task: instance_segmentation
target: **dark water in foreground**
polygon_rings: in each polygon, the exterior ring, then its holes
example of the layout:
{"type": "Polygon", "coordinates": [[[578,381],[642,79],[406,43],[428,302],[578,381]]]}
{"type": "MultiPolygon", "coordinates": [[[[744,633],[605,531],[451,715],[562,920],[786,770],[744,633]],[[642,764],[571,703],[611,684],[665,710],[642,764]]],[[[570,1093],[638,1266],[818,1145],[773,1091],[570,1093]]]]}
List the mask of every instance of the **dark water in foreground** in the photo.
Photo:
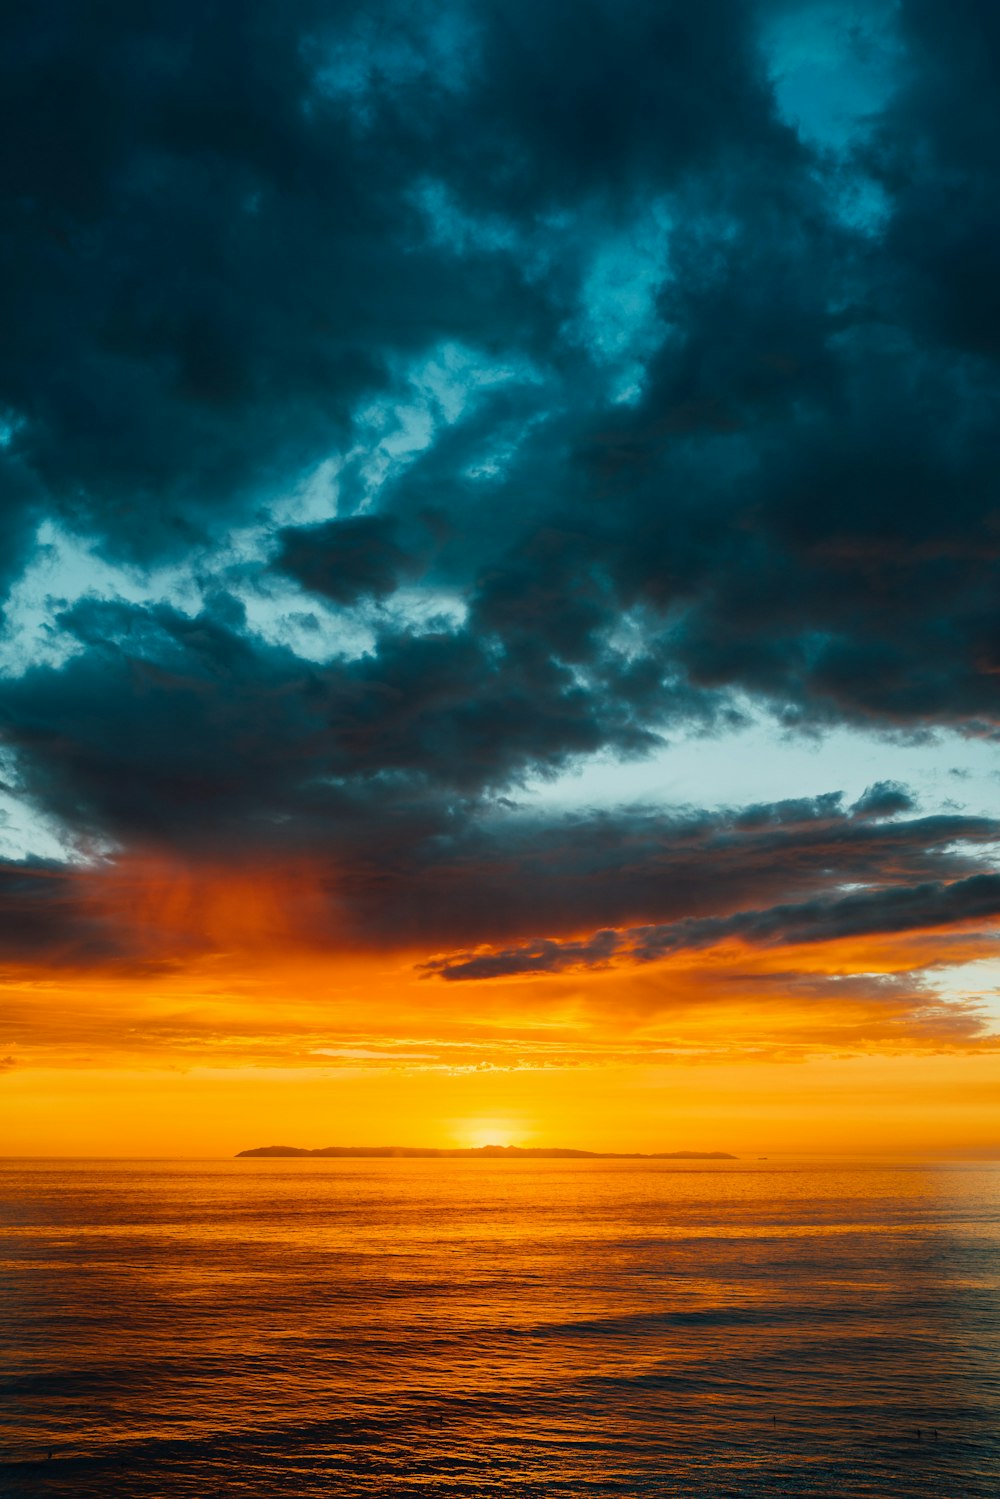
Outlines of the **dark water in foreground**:
{"type": "Polygon", "coordinates": [[[218,1162],[1,1162],[0,1494],[61,1496],[474,1495],[937,1495],[952,1499],[1000,1494],[1000,1168],[763,1163],[684,1170],[669,1162],[261,1161],[218,1162]]]}

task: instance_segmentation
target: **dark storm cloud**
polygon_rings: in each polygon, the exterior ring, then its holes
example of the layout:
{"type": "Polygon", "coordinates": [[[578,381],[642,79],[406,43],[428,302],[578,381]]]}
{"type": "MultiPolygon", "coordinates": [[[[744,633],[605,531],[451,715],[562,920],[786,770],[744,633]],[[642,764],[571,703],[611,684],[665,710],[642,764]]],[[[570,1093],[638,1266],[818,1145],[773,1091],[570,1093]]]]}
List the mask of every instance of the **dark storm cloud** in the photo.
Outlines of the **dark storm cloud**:
{"type": "Polygon", "coordinates": [[[860,724],[913,735],[943,726],[989,735],[997,731],[1000,323],[990,264],[1000,197],[999,25],[985,6],[904,4],[892,50],[893,87],[853,138],[820,146],[783,116],[762,27],[772,5],[644,0],[375,7],[330,0],[135,5],[57,2],[3,11],[0,280],[0,552],[9,582],[44,516],[84,530],[103,554],[184,564],[206,595],[200,612],[83,597],[50,624],[75,653],[0,681],[0,723],[26,793],[74,835],[204,859],[310,856],[339,874],[338,899],[370,940],[450,945],[597,930],[606,948],[622,925],[741,920],[750,941],[776,910],[788,931],[852,920],[934,917],[981,889],[950,843],[994,836],[987,823],[914,817],[906,789],[880,782],[849,810],[836,797],[690,820],[632,813],[567,823],[516,818],[498,832],[494,798],[595,752],[639,756],[683,729],[725,732],[748,694],[792,725],[860,724]],[[315,663],[263,641],[204,558],[244,523],[275,534],[262,581],[294,580],[329,612],[366,609],[371,647],[315,663]],[[370,451],[412,394],[415,367],[458,345],[481,376],[455,405],[439,393],[424,448],[396,452],[376,486],[370,451]],[[272,508],[326,458],[338,459],[339,514],[306,526],[279,525],[272,508]],[[408,589],[453,599],[452,615],[408,615],[408,589]],[[874,886],[867,897],[835,893],[852,880],[874,886]]]}
{"type": "Polygon", "coordinates": [[[440,160],[465,201],[483,209],[516,215],[587,203],[594,194],[604,194],[615,204],[627,203],[631,195],[754,153],[781,161],[795,156],[794,144],[772,115],[767,86],[757,61],[751,9],[739,0],[719,0],[711,16],[690,5],[643,0],[620,6],[603,0],[555,0],[546,6],[489,3],[470,7],[477,58],[466,133],[456,141],[434,140],[440,160]]]}
{"type": "Polygon", "coordinates": [[[461,954],[429,963],[428,970],[451,980],[494,978],[521,974],[558,972],[583,966],[602,967],[615,958],[638,963],[652,962],[680,951],[708,947],[734,938],[754,946],[776,946],[835,941],[844,938],[939,928],[974,921],[989,923],[1000,915],[1000,876],[982,873],[948,885],[939,882],[853,894],[849,896],[737,913],[727,918],[690,919],[666,925],[616,931],[603,929],[584,941],[560,942],[546,939],[487,954],[461,954]]]}
{"type": "Polygon", "coordinates": [[[371,942],[442,948],[460,943],[501,942],[542,931],[549,938],[616,927],[722,916],[765,905],[807,900],[851,883],[879,887],[966,877],[989,866],[986,846],[996,840],[999,825],[988,819],[937,817],[881,822],[857,818],[830,799],[821,815],[800,816],[779,804],[745,824],[739,812],[664,813],[650,810],[555,818],[520,815],[477,822],[453,816],[412,846],[382,847],[378,886],[363,881],[343,891],[352,922],[371,942]]]}
{"type": "Polygon", "coordinates": [[[77,872],[49,861],[29,860],[18,862],[0,860],[0,963],[24,963],[41,959],[52,966],[100,964],[123,954],[131,946],[132,934],[117,930],[112,920],[93,903],[82,898],[77,872]]]}
{"type": "MultiPolygon", "coordinates": [[[[296,0],[277,8],[251,0],[210,5],[55,3],[41,15],[9,5],[3,15],[2,169],[6,185],[0,278],[5,338],[0,363],[0,398],[15,423],[16,453],[59,512],[97,531],[106,545],[146,555],[182,549],[246,506],[287,485],[344,441],[358,397],[387,383],[386,361],[451,336],[493,341],[502,322],[505,339],[530,343],[547,319],[515,265],[473,259],[464,272],[420,243],[410,195],[426,143],[392,103],[401,91],[430,115],[445,102],[425,65],[380,89],[378,128],[360,129],[352,98],[323,83],[328,56],[362,23],[364,6],[296,0]]],[[[387,6],[381,35],[389,50],[420,46],[430,14],[387,6]]],[[[361,56],[359,66],[378,69],[378,58],[361,56]]]]}
{"type": "Polygon", "coordinates": [[[391,517],[359,516],[308,527],[289,528],[279,534],[281,549],[275,565],[295,578],[306,588],[321,594],[340,604],[350,604],[366,596],[385,597],[394,592],[410,561],[395,539],[396,523],[391,517]]]}
{"type": "Polygon", "coordinates": [[[4,10],[2,170],[6,185],[0,280],[5,336],[0,366],[0,398],[16,423],[17,453],[60,511],[96,529],[106,544],[149,553],[185,546],[240,505],[258,501],[343,444],[359,397],[390,385],[389,364],[450,337],[535,354],[552,344],[573,292],[553,274],[527,273],[516,257],[470,248],[459,257],[429,239],[417,200],[423,183],[443,183],[471,212],[482,206],[533,227],[539,213],[582,212],[598,197],[617,200],[716,161],[735,148],[788,154],[790,144],[771,117],[743,6],[727,2],[712,22],[682,5],[580,5],[365,6],[341,0],[128,6],[111,0],[57,1],[41,15],[15,6],[4,10]]]}
{"type": "Polygon", "coordinates": [[[1000,352],[1000,300],[991,252],[1000,224],[997,196],[997,151],[1000,144],[1000,100],[996,89],[1000,67],[1000,18],[995,7],[968,0],[944,8],[928,0],[909,0],[901,9],[901,32],[910,60],[895,107],[878,139],[876,160],[895,197],[895,213],[887,238],[886,252],[897,271],[899,302],[903,314],[937,345],[992,361],[1000,352]]]}
{"type": "Polygon", "coordinates": [[[462,977],[563,967],[586,961],[591,942],[595,960],[623,950],[661,955],[673,945],[703,945],[746,930],[748,940],[764,940],[768,921],[774,921],[774,940],[821,940],[824,916],[828,917],[826,937],[835,937],[835,916],[861,927],[869,912],[890,911],[899,922],[908,910],[935,926],[933,910],[948,911],[947,922],[988,914],[975,903],[995,897],[995,886],[974,883],[989,870],[998,824],[988,819],[941,817],[878,821],[845,808],[830,796],[807,808],[800,802],[755,809],[752,817],[730,812],[668,817],[652,812],[565,820],[461,840],[439,840],[441,868],[423,867],[400,910],[428,932],[465,929],[474,941],[503,942],[501,933],[546,935],[501,952],[452,954],[437,965],[462,977]],[[805,930],[812,912],[816,935],[785,938],[781,930],[805,930]],[[929,892],[946,886],[958,894],[935,902],[929,892]],[[843,888],[859,886],[857,913],[843,888]],[[921,886],[921,899],[909,904],[906,890],[921,886]],[[662,951],[655,953],[657,931],[662,933],[662,951]],[[435,903],[448,909],[435,920],[435,903]],[[797,915],[774,916],[786,907],[797,915]]]}
{"type": "MultiPolygon", "coordinates": [[[[652,810],[585,816],[494,815],[486,821],[430,794],[417,778],[381,777],[367,788],[315,785],[279,809],[258,786],[238,841],[189,843],[187,864],[210,882],[248,874],[270,877],[288,906],[288,940],[321,946],[343,940],[382,950],[444,949],[460,944],[515,943],[492,951],[457,951],[431,963],[428,970],[453,980],[565,969],[623,958],[639,963],[735,937],[760,945],[831,940],[845,936],[992,921],[1000,909],[999,878],[987,872],[1000,824],[990,819],[950,816],[882,819],[830,795],[738,811],[665,813],[652,810]],[[310,851],[308,912],[296,913],[302,882],[293,868],[285,897],[280,890],[289,846],[310,851]],[[527,942],[517,939],[538,927],[549,935],[527,942]]],[[[108,859],[90,870],[18,864],[0,866],[9,918],[0,931],[0,957],[11,963],[46,953],[56,964],[163,963],[202,950],[211,937],[197,928],[160,931],[156,915],[162,867],[146,865],[140,860],[108,859]]],[[[205,784],[180,774],[161,791],[174,816],[195,821],[205,796],[205,784]]],[[[150,738],[163,724],[153,714],[150,738]]],[[[115,806],[129,802],[125,785],[115,806]]]]}
{"type": "Polygon", "coordinates": [[[22,752],[22,786],[68,824],[131,843],[165,842],[194,849],[266,842],[269,835],[312,842],[309,827],[326,805],[330,823],[358,797],[374,806],[392,804],[394,787],[438,806],[438,815],[523,773],[526,766],[560,768],[572,757],[610,745],[624,753],[640,751],[655,741],[629,708],[633,687],[627,666],[618,692],[613,662],[604,671],[601,695],[586,689],[569,667],[540,650],[503,650],[471,629],[418,634],[386,631],[372,654],[323,666],[311,665],[281,647],[264,647],[248,638],[239,604],[223,595],[195,619],[170,608],[84,601],[62,616],[61,622],[85,647],[61,668],[36,667],[0,692],[0,715],[8,744],[22,752]]]}

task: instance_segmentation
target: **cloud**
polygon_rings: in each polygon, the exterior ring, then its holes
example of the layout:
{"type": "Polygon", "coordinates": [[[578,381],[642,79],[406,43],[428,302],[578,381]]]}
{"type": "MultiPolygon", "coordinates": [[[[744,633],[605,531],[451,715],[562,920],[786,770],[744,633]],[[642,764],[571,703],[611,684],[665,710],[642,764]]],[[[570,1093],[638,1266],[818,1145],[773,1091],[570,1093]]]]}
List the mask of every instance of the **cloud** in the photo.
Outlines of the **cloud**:
{"type": "Polygon", "coordinates": [[[90,864],[5,866],[12,915],[0,938],[12,960],[157,962],[168,958],[119,892],[121,871],[187,866],[197,884],[252,867],[310,911],[282,940],[438,953],[445,976],[566,970],[734,939],[759,948],[990,920],[989,820],[916,814],[912,796],[885,771],[851,807],[837,794],[718,812],[654,807],[563,819],[516,810],[519,790],[601,754],[627,764],[683,733],[726,735],[752,708],[811,735],[846,724],[888,735],[997,734],[999,534],[995,440],[1000,321],[993,275],[1000,117],[988,64],[997,24],[978,4],[880,11],[878,65],[862,111],[831,107],[824,128],[791,108],[771,3],[385,4],[172,4],[7,8],[0,159],[8,182],[0,241],[0,585],[17,582],[44,521],[86,538],[92,556],[140,571],[169,562],[180,580],[170,600],[83,579],[74,598],[47,602],[45,631],[61,650],[0,678],[0,728],[20,789],[90,864]],[[259,626],[266,607],[323,619],[310,660],[259,626]]]}
{"type": "Polygon", "coordinates": [[[655,180],[710,166],[753,141],[779,158],[789,142],[774,125],[741,7],[727,4],[724,28],[678,9],[594,3],[542,12],[530,6],[384,6],[377,27],[364,5],[294,0],[279,13],[255,1],[223,13],[183,3],[144,8],[56,6],[43,21],[13,10],[5,17],[4,170],[8,185],[2,280],[6,338],[0,377],[16,461],[60,513],[97,529],[107,547],[141,556],[180,552],[285,485],[347,440],[361,405],[393,385],[397,363],[449,338],[539,350],[551,342],[564,315],[565,292],[551,272],[528,276],[516,257],[469,243],[459,256],[428,236],[414,197],[420,182],[441,181],[473,220],[488,207],[529,232],[539,215],[575,212],[598,196],[612,206],[655,180]],[[562,86],[540,85],[558,52],[562,86]]]}
{"type": "MultiPolygon", "coordinates": [[[[243,788],[221,774],[169,761],[159,811],[165,823],[191,821],[185,848],[166,852],[153,824],[115,823],[132,847],[76,867],[14,864],[3,865],[9,920],[0,932],[0,957],[79,967],[169,965],[214,952],[251,954],[259,950],[322,954],[443,952],[430,967],[448,977],[565,969],[620,960],[647,961],[683,948],[697,949],[733,938],[760,944],[833,941],[850,934],[928,929],[992,916],[996,890],[990,862],[1000,823],[955,814],[927,817],[873,816],[832,794],[746,809],[665,814],[652,809],[589,815],[542,816],[500,806],[478,820],[429,794],[425,777],[375,777],[367,795],[338,788],[289,788],[247,764],[243,788]],[[234,810],[228,831],[214,808],[207,839],[199,828],[199,807],[227,790],[234,810]],[[540,928],[546,939],[524,939],[540,928]]],[[[99,790],[124,820],[132,812],[126,767],[116,788],[99,790]]],[[[153,714],[152,738],[166,719],[153,714]]]]}
{"type": "Polygon", "coordinates": [[[914,802],[908,788],[896,781],[881,781],[870,785],[859,800],[854,805],[852,810],[855,817],[882,817],[891,816],[914,809],[914,802]]]}
{"type": "Polygon", "coordinates": [[[390,517],[358,516],[310,527],[288,528],[278,534],[282,549],[275,565],[289,573],[306,587],[341,604],[351,604],[364,597],[384,598],[395,591],[407,566],[407,558],[394,539],[396,524],[390,517]]]}
{"type": "Polygon", "coordinates": [[[426,970],[452,980],[491,978],[521,974],[558,972],[580,967],[603,966],[614,960],[647,964],[681,951],[704,948],[733,939],[755,946],[789,946],[805,943],[835,942],[848,937],[927,930],[970,922],[990,923],[1000,915],[1000,875],[980,874],[953,883],[929,882],[916,886],[855,893],[842,897],[740,912],[727,917],[691,918],[658,926],[599,931],[584,941],[554,941],[546,939],[491,953],[467,953],[430,961],[426,970]]]}

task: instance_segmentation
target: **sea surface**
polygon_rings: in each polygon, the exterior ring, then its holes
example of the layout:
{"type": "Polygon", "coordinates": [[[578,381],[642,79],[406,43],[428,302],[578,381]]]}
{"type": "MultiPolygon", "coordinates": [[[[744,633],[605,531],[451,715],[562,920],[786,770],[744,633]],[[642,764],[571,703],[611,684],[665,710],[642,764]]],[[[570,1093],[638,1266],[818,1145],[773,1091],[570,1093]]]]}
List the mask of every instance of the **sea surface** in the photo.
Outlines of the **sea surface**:
{"type": "Polygon", "coordinates": [[[684,1166],[676,1162],[395,1160],[0,1161],[0,1496],[27,1496],[370,1496],[931,1495],[952,1499],[1000,1495],[1000,1169],[997,1164],[856,1163],[776,1159],[684,1166]]]}

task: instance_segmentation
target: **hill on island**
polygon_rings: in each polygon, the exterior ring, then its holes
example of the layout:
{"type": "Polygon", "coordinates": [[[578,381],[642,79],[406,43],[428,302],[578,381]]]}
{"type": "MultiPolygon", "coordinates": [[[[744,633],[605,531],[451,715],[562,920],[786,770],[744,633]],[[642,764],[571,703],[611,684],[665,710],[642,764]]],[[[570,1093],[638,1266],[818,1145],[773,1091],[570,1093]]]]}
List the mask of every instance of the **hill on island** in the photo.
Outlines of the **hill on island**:
{"type": "Polygon", "coordinates": [[[444,1148],[389,1146],[334,1146],[312,1149],[283,1145],[272,1145],[244,1150],[237,1153],[237,1158],[287,1158],[310,1157],[343,1158],[406,1158],[535,1159],[629,1159],[652,1160],[736,1160],[736,1156],[720,1151],[703,1152],[693,1151],[658,1152],[607,1152],[555,1147],[526,1147],[489,1145],[472,1148],[444,1148]]]}

